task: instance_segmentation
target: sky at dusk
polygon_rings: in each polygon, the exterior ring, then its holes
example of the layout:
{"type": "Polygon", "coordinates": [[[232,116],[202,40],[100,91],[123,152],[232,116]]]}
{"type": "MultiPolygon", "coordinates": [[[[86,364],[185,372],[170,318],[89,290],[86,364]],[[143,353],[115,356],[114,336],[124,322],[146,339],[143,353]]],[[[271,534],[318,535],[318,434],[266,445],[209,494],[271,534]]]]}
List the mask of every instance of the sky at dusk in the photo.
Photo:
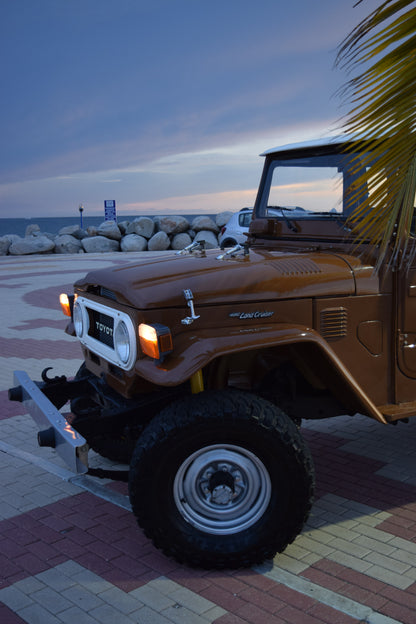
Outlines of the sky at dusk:
{"type": "Polygon", "coordinates": [[[85,215],[100,215],[105,199],[115,199],[120,215],[214,213],[253,205],[263,162],[258,154],[271,147],[335,133],[344,111],[337,89],[348,79],[343,71],[333,68],[338,45],[359,21],[380,4],[380,0],[365,0],[354,8],[355,0],[157,0],[0,0],[1,94],[0,113],[0,217],[78,216],[78,206],[83,203],[85,215]]]}

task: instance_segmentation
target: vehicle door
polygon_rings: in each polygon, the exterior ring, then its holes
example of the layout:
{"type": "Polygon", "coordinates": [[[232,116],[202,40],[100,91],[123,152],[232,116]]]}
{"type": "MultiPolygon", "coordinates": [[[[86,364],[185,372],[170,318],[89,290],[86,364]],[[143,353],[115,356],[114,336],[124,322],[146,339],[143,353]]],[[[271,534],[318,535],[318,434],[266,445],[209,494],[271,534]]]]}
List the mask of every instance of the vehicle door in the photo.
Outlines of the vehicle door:
{"type": "Polygon", "coordinates": [[[405,270],[397,275],[397,302],[398,310],[397,319],[398,323],[397,332],[397,348],[398,364],[399,368],[404,375],[413,379],[416,379],[416,261],[413,262],[409,269],[405,270]]]}

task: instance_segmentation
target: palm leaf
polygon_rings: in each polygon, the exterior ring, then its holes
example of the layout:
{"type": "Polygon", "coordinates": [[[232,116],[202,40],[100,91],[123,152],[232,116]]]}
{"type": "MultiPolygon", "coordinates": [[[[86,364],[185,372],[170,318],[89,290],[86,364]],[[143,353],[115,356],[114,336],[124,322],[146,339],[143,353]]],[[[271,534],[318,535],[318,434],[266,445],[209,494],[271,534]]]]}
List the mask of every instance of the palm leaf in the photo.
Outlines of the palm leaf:
{"type": "Polygon", "coordinates": [[[400,267],[411,261],[416,249],[411,231],[416,189],[416,9],[414,0],[386,0],[354,29],[340,46],[336,63],[353,74],[358,71],[358,75],[352,76],[341,94],[350,101],[350,111],[344,123],[344,132],[360,137],[361,149],[370,148],[368,154],[352,165],[357,178],[350,202],[360,206],[352,211],[350,222],[359,242],[366,240],[379,247],[378,270],[387,258],[391,267],[400,267]]]}

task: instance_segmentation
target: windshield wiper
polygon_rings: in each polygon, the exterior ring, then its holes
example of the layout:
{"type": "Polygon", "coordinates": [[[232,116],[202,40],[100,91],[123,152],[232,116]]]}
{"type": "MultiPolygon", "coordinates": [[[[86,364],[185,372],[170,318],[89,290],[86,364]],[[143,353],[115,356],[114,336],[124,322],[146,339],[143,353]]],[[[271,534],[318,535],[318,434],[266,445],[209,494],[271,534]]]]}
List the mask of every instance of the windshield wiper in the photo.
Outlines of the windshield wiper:
{"type": "Polygon", "coordinates": [[[288,211],[294,210],[296,209],[289,208],[285,208],[281,206],[268,206],[268,209],[277,210],[281,212],[282,216],[284,219],[288,228],[292,231],[296,233],[299,231],[298,229],[287,216],[285,213],[286,209],[288,211]]]}

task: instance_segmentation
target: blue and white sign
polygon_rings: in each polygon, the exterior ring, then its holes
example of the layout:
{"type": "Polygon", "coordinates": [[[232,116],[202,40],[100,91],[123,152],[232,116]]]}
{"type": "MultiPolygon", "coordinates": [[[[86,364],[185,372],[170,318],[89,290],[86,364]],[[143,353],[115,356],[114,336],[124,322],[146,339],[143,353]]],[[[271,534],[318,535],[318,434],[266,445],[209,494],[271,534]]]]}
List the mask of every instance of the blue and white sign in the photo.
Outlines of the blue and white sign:
{"type": "Polygon", "coordinates": [[[116,210],[116,204],[115,200],[106,200],[104,201],[105,221],[117,221],[116,210]]]}

